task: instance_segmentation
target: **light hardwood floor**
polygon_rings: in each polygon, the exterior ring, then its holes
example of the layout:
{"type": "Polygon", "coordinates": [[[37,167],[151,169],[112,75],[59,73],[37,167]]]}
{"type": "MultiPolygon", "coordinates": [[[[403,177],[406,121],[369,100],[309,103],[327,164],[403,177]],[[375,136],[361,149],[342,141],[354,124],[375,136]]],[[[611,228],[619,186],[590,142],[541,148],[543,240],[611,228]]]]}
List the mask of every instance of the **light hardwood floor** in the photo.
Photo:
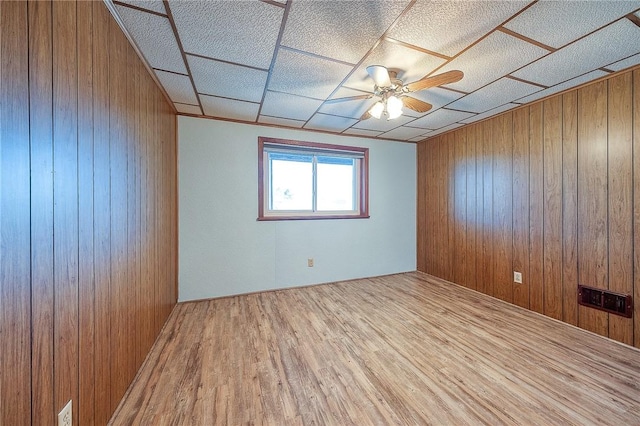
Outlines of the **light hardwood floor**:
{"type": "Polygon", "coordinates": [[[179,304],[173,312],[147,360],[112,419],[112,425],[175,425],[304,424],[357,425],[380,424],[406,425],[431,424],[640,425],[640,351],[490,297],[417,272],[377,278],[179,304]]]}

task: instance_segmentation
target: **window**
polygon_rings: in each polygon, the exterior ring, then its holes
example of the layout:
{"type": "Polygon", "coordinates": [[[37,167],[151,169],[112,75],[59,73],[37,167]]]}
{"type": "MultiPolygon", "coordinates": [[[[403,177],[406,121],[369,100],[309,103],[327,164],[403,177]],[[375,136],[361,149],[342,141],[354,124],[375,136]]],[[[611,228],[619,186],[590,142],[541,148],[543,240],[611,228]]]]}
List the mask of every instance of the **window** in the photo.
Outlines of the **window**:
{"type": "Polygon", "coordinates": [[[368,148],[318,144],[307,142],[264,138],[260,137],[258,141],[259,149],[259,220],[362,218],[368,218],[368,148]]]}

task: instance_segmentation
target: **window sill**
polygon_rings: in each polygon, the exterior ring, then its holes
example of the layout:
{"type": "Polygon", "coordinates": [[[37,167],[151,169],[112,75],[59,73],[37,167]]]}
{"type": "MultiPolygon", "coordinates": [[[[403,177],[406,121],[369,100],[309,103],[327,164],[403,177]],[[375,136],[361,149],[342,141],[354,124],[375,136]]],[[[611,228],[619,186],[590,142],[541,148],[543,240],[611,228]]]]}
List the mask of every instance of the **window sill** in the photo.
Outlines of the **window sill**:
{"type": "Polygon", "coordinates": [[[257,218],[257,221],[274,221],[297,220],[324,220],[347,219],[368,219],[371,217],[367,214],[368,215],[339,215],[307,216],[261,216],[257,218]]]}

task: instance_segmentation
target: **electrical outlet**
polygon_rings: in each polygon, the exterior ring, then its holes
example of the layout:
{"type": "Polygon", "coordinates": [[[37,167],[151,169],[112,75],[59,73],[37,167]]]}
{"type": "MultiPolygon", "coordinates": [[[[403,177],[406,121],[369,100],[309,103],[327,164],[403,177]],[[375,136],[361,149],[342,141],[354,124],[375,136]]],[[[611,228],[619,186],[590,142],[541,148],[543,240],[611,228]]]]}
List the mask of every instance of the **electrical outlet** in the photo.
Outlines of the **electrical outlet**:
{"type": "Polygon", "coordinates": [[[522,273],[520,272],[515,272],[514,270],[514,282],[522,284],[522,273]]]}
{"type": "Polygon", "coordinates": [[[58,417],[58,426],[72,426],[72,400],[69,400],[68,402],[63,409],[59,412],[58,417]]]}
{"type": "Polygon", "coordinates": [[[314,259],[312,258],[308,258],[308,267],[313,267],[314,265],[314,259]]]}

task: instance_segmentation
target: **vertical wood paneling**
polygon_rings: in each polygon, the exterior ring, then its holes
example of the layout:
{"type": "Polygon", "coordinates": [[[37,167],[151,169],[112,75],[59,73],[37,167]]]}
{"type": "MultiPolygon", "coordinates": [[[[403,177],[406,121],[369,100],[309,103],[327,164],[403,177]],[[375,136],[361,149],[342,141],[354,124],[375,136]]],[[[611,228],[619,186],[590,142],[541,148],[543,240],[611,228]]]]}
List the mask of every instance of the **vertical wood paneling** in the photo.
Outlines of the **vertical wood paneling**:
{"type": "Polygon", "coordinates": [[[455,193],[454,197],[455,213],[454,212],[455,221],[452,228],[454,229],[454,249],[452,252],[454,260],[453,265],[453,281],[466,286],[466,270],[465,265],[467,261],[466,245],[467,233],[467,208],[466,204],[467,198],[467,181],[466,144],[466,131],[462,130],[452,134],[453,139],[449,142],[454,153],[454,162],[453,162],[455,193]]]}
{"type": "MultiPolygon", "coordinates": [[[[625,73],[608,80],[608,136],[608,215],[609,267],[608,276],[610,289],[618,293],[633,294],[633,193],[632,96],[632,73],[625,73]]],[[[633,344],[633,320],[615,315],[609,315],[609,337],[628,344],[633,344]]]]}
{"type": "Polygon", "coordinates": [[[543,311],[545,315],[558,319],[562,319],[562,181],[562,97],[556,96],[543,102],[544,161],[543,214],[543,250],[544,254],[543,273],[543,311]]]}
{"type": "Polygon", "coordinates": [[[42,2],[0,2],[0,199],[1,203],[0,310],[0,425],[56,424],[56,415],[69,399],[73,401],[74,425],[105,425],[176,302],[177,216],[175,115],[102,2],[42,2]],[[153,193],[153,204],[148,203],[147,193],[153,193]],[[153,215],[153,227],[146,226],[153,215]]]}
{"type": "Polygon", "coordinates": [[[476,289],[477,284],[476,279],[476,255],[477,251],[476,248],[478,232],[477,205],[477,181],[476,177],[477,173],[477,163],[476,142],[472,127],[468,127],[464,129],[465,135],[466,154],[464,160],[466,164],[466,207],[467,229],[465,255],[464,263],[465,267],[465,286],[472,289],[476,289]]]}
{"type": "Polygon", "coordinates": [[[475,142],[476,162],[475,166],[476,176],[476,243],[475,247],[476,257],[476,290],[483,292],[485,288],[484,281],[484,266],[485,260],[483,247],[484,241],[484,170],[482,129],[481,124],[472,124],[468,131],[468,138],[473,137],[475,142]]]}
{"type": "Polygon", "coordinates": [[[640,348],[640,245],[640,185],[636,184],[640,181],[640,67],[633,72],[633,156],[633,179],[634,183],[633,188],[634,211],[633,218],[634,254],[634,310],[633,314],[634,324],[634,346],[640,348]]]}
{"type": "Polygon", "coordinates": [[[28,56],[28,19],[26,2],[0,2],[0,106],[0,212],[0,245],[2,252],[0,260],[0,343],[2,350],[0,358],[0,425],[16,425],[29,424],[31,409],[31,347],[30,330],[31,326],[30,281],[31,256],[30,247],[30,180],[28,56]]]}
{"type": "Polygon", "coordinates": [[[482,159],[483,179],[483,226],[482,249],[483,262],[482,267],[483,271],[482,276],[482,282],[479,288],[487,294],[494,296],[494,247],[493,200],[493,146],[492,123],[488,121],[480,123],[479,130],[481,131],[482,151],[483,155],[482,159]]]}
{"type": "Polygon", "coordinates": [[[512,113],[502,115],[491,121],[494,145],[493,164],[493,204],[494,268],[494,296],[509,302],[513,302],[512,284],[513,280],[512,267],[512,189],[513,185],[512,168],[513,157],[512,120],[512,113]]]}
{"type": "Polygon", "coordinates": [[[544,248],[543,244],[544,232],[544,196],[543,192],[544,184],[543,178],[544,172],[543,113],[543,103],[538,103],[530,106],[530,130],[529,143],[530,161],[529,165],[530,175],[529,183],[530,187],[529,235],[530,247],[530,268],[529,309],[543,314],[544,266],[544,248]]]}
{"type": "MultiPolygon", "coordinates": [[[[54,2],[52,10],[53,23],[53,111],[54,181],[53,189],[54,205],[54,278],[55,282],[54,299],[54,385],[54,411],[59,412],[69,400],[78,401],[78,261],[79,250],[78,229],[78,114],[77,110],[78,92],[76,39],[76,2],[54,2]]],[[[78,414],[76,405],[73,409],[76,419],[78,414]]]]}
{"type": "Polygon", "coordinates": [[[79,314],[79,383],[78,408],[78,425],[93,425],[95,406],[94,384],[95,380],[95,300],[94,247],[94,163],[93,122],[93,25],[92,15],[93,2],[78,2],[77,9],[78,38],[77,42],[78,68],[78,91],[80,95],[78,101],[78,182],[79,248],[81,255],[79,259],[79,314]]]}
{"type": "MultiPolygon", "coordinates": [[[[603,81],[578,90],[578,112],[579,116],[578,131],[578,242],[579,284],[608,289],[608,256],[607,225],[608,221],[607,172],[608,153],[607,148],[607,82],[603,81]]],[[[588,308],[579,306],[579,323],[581,327],[605,336],[608,334],[608,314],[588,308]]]]}
{"type": "Polygon", "coordinates": [[[29,75],[30,115],[32,123],[30,130],[31,142],[31,237],[32,276],[31,289],[32,320],[33,324],[32,339],[32,418],[54,425],[54,349],[53,323],[54,319],[53,210],[54,206],[53,179],[53,132],[52,52],[52,13],[51,2],[33,2],[28,4],[29,26],[29,75]]]}
{"type": "Polygon", "coordinates": [[[577,225],[578,221],[577,192],[578,181],[577,170],[578,165],[577,96],[576,90],[563,95],[563,144],[562,163],[563,180],[562,211],[563,221],[562,236],[563,264],[563,321],[574,325],[578,325],[578,307],[577,300],[578,276],[578,263],[577,252],[578,230],[577,225]]]}
{"type": "Polygon", "coordinates": [[[522,108],[513,112],[513,215],[512,219],[513,227],[513,271],[522,272],[523,284],[514,284],[513,291],[513,303],[529,309],[529,289],[530,285],[529,260],[529,132],[529,108],[522,108]]]}

